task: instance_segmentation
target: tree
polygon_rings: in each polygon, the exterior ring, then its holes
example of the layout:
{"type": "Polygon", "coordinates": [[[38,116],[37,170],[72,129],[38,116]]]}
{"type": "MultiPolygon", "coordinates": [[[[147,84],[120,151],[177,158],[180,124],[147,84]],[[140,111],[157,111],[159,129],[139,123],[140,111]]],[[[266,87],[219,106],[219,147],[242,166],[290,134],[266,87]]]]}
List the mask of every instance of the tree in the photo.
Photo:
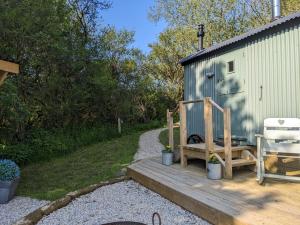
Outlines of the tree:
{"type": "Polygon", "coordinates": [[[170,98],[177,101],[182,98],[183,90],[183,69],[179,62],[185,56],[196,50],[196,46],[197,40],[194,30],[186,28],[169,28],[163,32],[159,35],[158,42],[150,45],[151,51],[148,57],[147,65],[147,69],[150,75],[156,79],[160,81],[161,86],[165,88],[167,93],[170,98]]]}
{"type": "Polygon", "coordinates": [[[257,23],[266,23],[267,19],[260,14],[256,16],[253,12],[251,17],[248,16],[250,9],[259,11],[259,7],[264,8],[268,6],[255,0],[250,4],[244,1],[224,0],[156,0],[154,7],[150,8],[149,16],[152,21],[156,22],[160,20],[165,20],[168,24],[168,28],[160,34],[158,42],[150,45],[151,49],[148,59],[149,61],[148,66],[151,73],[168,91],[168,95],[176,102],[182,99],[183,91],[183,69],[179,62],[184,57],[197,51],[197,44],[196,29],[198,24],[205,24],[205,33],[204,46],[208,47],[216,43],[227,39],[244,32],[257,23]]]}
{"type": "Polygon", "coordinates": [[[300,1],[298,0],[282,0],[281,4],[282,8],[282,14],[284,15],[288,15],[292,13],[294,13],[300,10],[300,1]]]}
{"type": "Polygon", "coordinates": [[[154,21],[165,20],[170,27],[187,27],[195,29],[198,24],[205,24],[206,35],[205,40],[205,45],[206,47],[237,35],[243,33],[255,25],[252,21],[256,21],[256,23],[263,24],[267,23],[269,19],[260,13],[257,16],[255,12],[267,11],[270,10],[269,4],[265,4],[265,1],[255,0],[251,1],[245,0],[156,0],[154,7],[150,8],[149,18],[154,21]]]}

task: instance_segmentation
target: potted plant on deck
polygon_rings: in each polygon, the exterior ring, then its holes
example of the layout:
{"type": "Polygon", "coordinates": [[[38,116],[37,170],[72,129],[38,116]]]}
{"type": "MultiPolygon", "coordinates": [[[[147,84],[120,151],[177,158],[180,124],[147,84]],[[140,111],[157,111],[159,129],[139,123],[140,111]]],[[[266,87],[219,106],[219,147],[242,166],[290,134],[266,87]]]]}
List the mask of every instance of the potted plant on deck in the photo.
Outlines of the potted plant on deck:
{"type": "Polygon", "coordinates": [[[166,149],[162,150],[162,164],[164,165],[168,165],[166,166],[172,165],[173,161],[173,152],[170,146],[165,146],[165,148],[166,149]]]}
{"type": "Polygon", "coordinates": [[[221,164],[217,158],[214,154],[211,154],[209,158],[207,172],[207,177],[210,179],[217,180],[222,178],[222,168],[221,164]]]}
{"type": "Polygon", "coordinates": [[[19,182],[20,176],[20,170],[16,163],[10,160],[3,159],[1,160],[0,161],[0,204],[2,204],[6,203],[12,199],[14,197],[17,186],[19,182]]]}

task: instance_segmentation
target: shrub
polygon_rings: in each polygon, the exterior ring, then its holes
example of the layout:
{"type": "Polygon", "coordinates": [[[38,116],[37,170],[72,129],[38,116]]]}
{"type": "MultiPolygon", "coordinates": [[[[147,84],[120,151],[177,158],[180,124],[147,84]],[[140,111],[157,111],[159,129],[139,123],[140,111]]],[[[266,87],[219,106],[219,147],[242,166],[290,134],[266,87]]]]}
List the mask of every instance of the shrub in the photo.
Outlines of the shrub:
{"type": "Polygon", "coordinates": [[[5,82],[5,85],[1,86],[0,91],[0,106],[1,104],[0,111],[0,144],[7,144],[11,142],[15,139],[20,139],[24,136],[25,132],[26,122],[27,124],[29,114],[27,106],[23,103],[21,99],[17,93],[17,87],[9,80],[5,82]]]}
{"type": "Polygon", "coordinates": [[[208,163],[215,164],[219,164],[220,163],[217,157],[213,154],[212,153],[209,157],[209,159],[208,163]]]}
{"type": "MultiPolygon", "coordinates": [[[[9,145],[0,145],[0,159],[9,159],[14,161],[20,165],[28,164],[34,162],[49,160],[52,158],[62,156],[73,152],[82,147],[104,141],[110,140],[114,138],[121,137],[119,136],[116,124],[94,124],[89,126],[87,125],[65,128],[58,128],[50,130],[40,129],[35,129],[29,132],[26,136],[26,140],[20,143],[9,145]]],[[[156,128],[161,127],[161,123],[158,121],[153,121],[149,123],[137,124],[129,124],[125,122],[122,127],[122,135],[126,135],[135,132],[139,132],[156,128]]]]}
{"type": "Polygon", "coordinates": [[[4,160],[0,160],[0,181],[11,181],[20,176],[20,170],[18,166],[15,162],[11,161],[12,160],[2,159],[4,160]]]}

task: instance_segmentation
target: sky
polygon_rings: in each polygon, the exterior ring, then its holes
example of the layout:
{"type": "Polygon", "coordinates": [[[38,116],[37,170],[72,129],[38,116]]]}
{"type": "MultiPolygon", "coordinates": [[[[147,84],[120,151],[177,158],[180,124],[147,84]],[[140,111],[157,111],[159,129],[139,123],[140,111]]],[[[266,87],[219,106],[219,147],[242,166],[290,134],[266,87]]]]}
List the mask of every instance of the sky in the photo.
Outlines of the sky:
{"type": "Polygon", "coordinates": [[[149,53],[150,49],[149,50],[148,44],[156,41],[159,34],[166,26],[165,22],[160,22],[156,24],[148,20],[148,13],[150,6],[154,6],[154,0],[111,0],[112,4],[112,8],[109,9],[102,12],[103,23],[113,25],[118,29],[126,29],[135,32],[135,40],[134,47],[141,49],[145,53],[149,53]]]}

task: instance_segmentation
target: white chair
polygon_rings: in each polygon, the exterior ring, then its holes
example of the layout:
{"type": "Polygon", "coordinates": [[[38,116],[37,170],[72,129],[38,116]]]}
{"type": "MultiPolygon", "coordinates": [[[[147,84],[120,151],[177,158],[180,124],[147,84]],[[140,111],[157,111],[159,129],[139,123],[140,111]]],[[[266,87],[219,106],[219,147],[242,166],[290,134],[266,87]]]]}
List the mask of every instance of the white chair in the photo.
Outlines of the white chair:
{"type": "Polygon", "coordinates": [[[257,139],[257,180],[261,185],[265,177],[275,178],[296,181],[300,181],[300,177],[295,177],[283,175],[271,174],[266,173],[264,163],[264,157],[276,154],[277,157],[289,157],[296,158],[300,159],[300,119],[296,118],[269,118],[264,120],[264,128],[263,135],[256,135],[257,139]]]}

